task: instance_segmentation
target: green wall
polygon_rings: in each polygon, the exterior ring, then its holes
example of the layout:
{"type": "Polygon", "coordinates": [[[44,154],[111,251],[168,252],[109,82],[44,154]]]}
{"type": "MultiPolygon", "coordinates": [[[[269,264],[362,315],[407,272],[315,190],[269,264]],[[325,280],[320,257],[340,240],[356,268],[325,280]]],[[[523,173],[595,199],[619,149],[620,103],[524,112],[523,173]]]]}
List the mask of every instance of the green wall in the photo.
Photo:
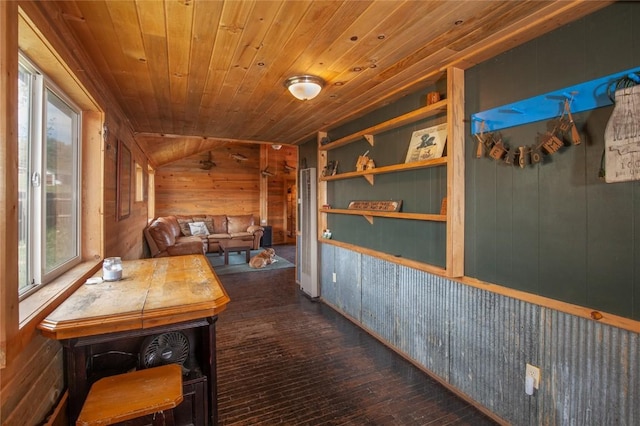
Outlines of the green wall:
{"type": "MultiPolygon", "coordinates": [[[[522,169],[486,158],[475,159],[475,140],[469,135],[466,141],[466,197],[465,274],[482,280],[638,320],[640,316],[640,181],[608,184],[598,177],[604,145],[604,129],[614,107],[605,107],[575,115],[583,141],[582,145],[565,147],[541,164],[522,169]]],[[[485,110],[640,66],[640,3],[620,2],[466,71],[466,116],[485,110]]],[[[549,123],[545,121],[502,130],[503,139],[513,146],[536,144],[538,135],[545,132],[549,123]]]]}
{"type": "MultiPolygon", "coordinates": [[[[445,267],[446,227],[445,222],[438,222],[375,217],[373,225],[360,216],[329,214],[327,224],[335,240],[353,244],[396,256],[427,263],[441,267],[445,267]]],[[[334,208],[346,209],[350,201],[365,200],[402,200],[402,212],[439,214],[442,200],[446,195],[446,167],[431,168],[376,175],[374,186],[361,177],[327,182],[328,192],[328,203],[334,208]]],[[[373,147],[364,139],[327,152],[329,161],[338,161],[338,173],[354,171],[358,156],[368,151],[368,156],[373,159],[378,167],[404,163],[412,132],[421,129],[445,122],[447,117],[443,114],[375,135],[375,142],[373,147]]],[[[424,106],[427,92],[438,89],[444,96],[447,82],[441,81],[434,86],[403,98],[360,119],[328,132],[330,139],[335,140],[424,106]]]]}
{"type": "MultiPolygon", "coordinates": [[[[465,275],[500,285],[638,320],[640,316],[640,182],[607,184],[598,176],[604,145],[604,129],[614,107],[605,107],[574,115],[584,142],[578,146],[567,146],[553,156],[546,156],[544,163],[522,169],[497,162],[489,158],[475,159],[475,141],[466,122],[466,172],[465,275]]],[[[640,66],[640,2],[620,2],[465,71],[466,118],[472,114],[640,66]]],[[[445,227],[443,223],[375,218],[372,226],[361,216],[329,215],[328,225],[337,240],[440,266],[445,264],[445,227]]],[[[329,203],[336,208],[345,208],[350,200],[402,199],[404,212],[437,213],[446,190],[446,171],[443,167],[376,176],[374,187],[361,178],[328,182],[329,203]]],[[[446,121],[443,115],[377,135],[374,148],[364,140],[328,152],[328,160],[339,160],[339,172],[354,171],[357,156],[368,150],[378,167],[403,162],[412,131],[446,121]]],[[[445,94],[444,81],[407,97],[329,132],[330,139],[334,140],[423,106],[425,93],[435,89],[445,94]]],[[[502,130],[503,139],[512,146],[533,145],[550,124],[545,121],[502,130]]],[[[315,141],[304,145],[315,150],[315,141]]]]}

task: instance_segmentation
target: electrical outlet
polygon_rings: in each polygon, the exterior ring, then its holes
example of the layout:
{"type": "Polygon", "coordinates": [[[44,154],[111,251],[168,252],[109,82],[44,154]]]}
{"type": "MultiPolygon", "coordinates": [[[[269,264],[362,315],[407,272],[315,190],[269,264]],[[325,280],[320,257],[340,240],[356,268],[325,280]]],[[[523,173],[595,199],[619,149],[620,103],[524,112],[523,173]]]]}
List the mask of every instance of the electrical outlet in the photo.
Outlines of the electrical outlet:
{"type": "Polygon", "coordinates": [[[332,274],[332,282],[334,283],[338,282],[337,281],[336,273],[334,271],[332,274]]]}
{"type": "Polygon", "coordinates": [[[526,368],[525,377],[533,377],[534,381],[534,388],[537,389],[539,388],[540,378],[540,370],[538,367],[531,365],[527,363],[526,368]]]}

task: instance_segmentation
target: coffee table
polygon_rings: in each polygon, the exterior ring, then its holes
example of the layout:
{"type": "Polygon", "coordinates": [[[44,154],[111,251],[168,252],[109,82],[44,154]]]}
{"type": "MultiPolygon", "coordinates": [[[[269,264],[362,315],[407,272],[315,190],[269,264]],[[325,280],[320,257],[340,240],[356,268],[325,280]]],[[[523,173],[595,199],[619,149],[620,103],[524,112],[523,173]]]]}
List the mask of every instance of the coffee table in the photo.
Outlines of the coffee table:
{"type": "Polygon", "coordinates": [[[242,251],[246,251],[246,262],[249,263],[250,259],[250,253],[252,246],[251,242],[247,241],[237,240],[221,240],[219,243],[220,248],[224,254],[224,265],[228,265],[229,256],[229,252],[235,251],[239,252],[242,251]]]}

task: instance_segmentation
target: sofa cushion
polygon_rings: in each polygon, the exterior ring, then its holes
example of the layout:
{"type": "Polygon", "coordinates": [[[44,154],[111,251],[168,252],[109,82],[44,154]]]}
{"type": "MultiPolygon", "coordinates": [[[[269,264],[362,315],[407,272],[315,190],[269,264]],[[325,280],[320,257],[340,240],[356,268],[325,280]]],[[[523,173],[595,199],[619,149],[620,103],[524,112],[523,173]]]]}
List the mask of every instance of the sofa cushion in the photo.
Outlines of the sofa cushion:
{"type": "Polygon", "coordinates": [[[168,225],[165,222],[157,220],[151,225],[148,230],[149,235],[152,237],[158,248],[160,252],[166,251],[168,247],[175,245],[175,238],[168,225]]]}
{"type": "Polygon", "coordinates": [[[211,240],[230,239],[231,237],[232,236],[226,233],[222,233],[218,234],[219,233],[213,233],[215,234],[210,234],[208,238],[211,240]]]}
{"type": "Polygon", "coordinates": [[[164,223],[167,225],[169,232],[171,232],[174,238],[182,235],[182,232],[176,216],[167,216],[165,217],[159,217],[156,221],[164,223]]]}
{"type": "Polygon", "coordinates": [[[253,238],[253,234],[249,232],[235,232],[230,234],[231,238],[241,238],[246,237],[253,238]]]}
{"type": "Polygon", "coordinates": [[[209,231],[212,234],[227,234],[227,219],[226,215],[207,215],[205,219],[206,219],[205,223],[207,223],[206,221],[210,220],[213,225],[213,229],[209,231]]]}
{"type": "Polygon", "coordinates": [[[200,237],[196,236],[190,237],[182,237],[178,239],[174,245],[167,247],[167,254],[171,256],[183,255],[192,254],[206,254],[206,245],[200,237]]]}
{"type": "Polygon", "coordinates": [[[227,229],[228,233],[232,234],[239,232],[247,232],[247,230],[250,226],[254,225],[254,219],[253,215],[237,215],[233,216],[227,216],[227,229]]]}
{"type": "Polygon", "coordinates": [[[189,225],[191,223],[193,223],[193,219],[185,217],[177,217],[178,222],[183,236],[192,236],[191,231],[189,225]]]}

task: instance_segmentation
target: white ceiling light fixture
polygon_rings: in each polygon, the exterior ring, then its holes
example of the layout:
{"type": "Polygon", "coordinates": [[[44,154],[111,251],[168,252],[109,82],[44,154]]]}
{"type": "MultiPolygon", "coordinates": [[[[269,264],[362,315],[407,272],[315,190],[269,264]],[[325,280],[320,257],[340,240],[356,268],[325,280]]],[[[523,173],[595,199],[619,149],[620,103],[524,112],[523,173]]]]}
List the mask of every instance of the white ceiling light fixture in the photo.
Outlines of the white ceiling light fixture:
{"type": "Polygon", "coordinates": [[[319,77],[311,75],[302,75],[288,78],[284,84],[295,98],[302,100],[309,100],[314,98],[319,94],[325,83],[324,80],[319,77]]]}
{"type": "Polygon", "coordinates": [[[272,149],[276,150],[280,150],[282,147],[282,145],[280,144],[273,144],[271,145],[272,149]]]}

